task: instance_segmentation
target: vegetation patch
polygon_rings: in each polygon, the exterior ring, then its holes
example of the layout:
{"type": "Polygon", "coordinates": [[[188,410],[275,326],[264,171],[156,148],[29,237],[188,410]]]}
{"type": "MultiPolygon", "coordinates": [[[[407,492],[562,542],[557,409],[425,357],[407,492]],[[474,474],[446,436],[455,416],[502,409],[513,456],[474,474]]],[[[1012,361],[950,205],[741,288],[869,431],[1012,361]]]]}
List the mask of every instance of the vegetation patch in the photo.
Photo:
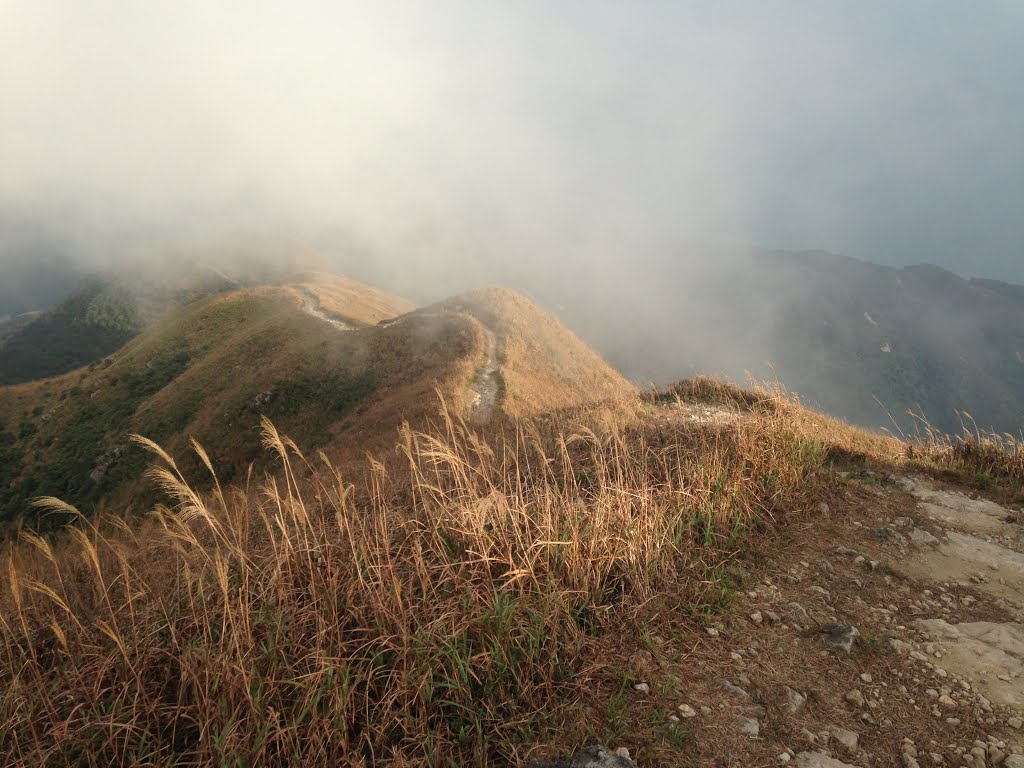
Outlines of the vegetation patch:
{"type": "MultiPolygon", "coordinates": [[[[264,420],[264,444],[278,464],[257,488],[199,493],[171,457],[149,442],[165,466],[153,476],[171,502],[139,533],[111,521],[82,522],[53,543],[32,534],[11,553],[10,578],[1,592],[0,732],[0,755],[15,763],[68,762],[87,754],[96,763],[118,762],[126,753],[138,762],[280,764],[364,760],[375,763],[458,764],[519,763],[522,749],[555,727],[550,702],[582,696],[587,654],[612,617],[625,617],[654,597],[700,587],[708,611],[722,610],[735,586],[730,576],[717,592],[704,583],[744,547],[750,531],[770,530],[804,507],[823,453],[804,448],[800,435],[767,418],[736,423],[728,432],[665,430],[644,419],[618,425],[586,421],[513,422],[487,440],[451,417],[427,431],[404,430],[393,462],[374,461],[351,480],[330,466],[311,463],[264,420]]],[[[292,411],[292,398],[316,396],[334,408],[350,408],[370,383],[299,378],[274,407],[292,411]]],[[[213,465],[200,448],[197,455],[207,477],[213,465]]],[[[57,501],[46,508],[75,515],[57,501]]]]}
{"type": "Polygon", "coordinates": [[[278,381],[273,388],[274,396],[269,409],[270,416],[295,414],[301,409],[313,406],[320,412],[332,417],[336,417],[345,413],[373,391],[376,386],[374,376],[367,373],[356,374],[336,373],[312,373],[278,381]]]}
{"type": "Polygon", "coordinates": [[[133,297],[128,291],[114,283],[95,278],[84,281],[77,291],[56,308],[31,321],[4,341],[0,349],[0,386],[14,384],[64,373],[102,358],[120,348],[142,329],[142,321],[133,297]]]}
{"type": "MultiPolygon", "coordinates": [[[[127,440],[132,418],[141,403],[164,388],[187,368],[190,358],[187,352],[178,350],[153,359],[142,370],[125,373],[104,397],[102,406],[90,395],[80,389],[72,389],[64,405],[72,415],[66,420],[24,422],[15,440],[5,439],[2,448],[5,460],[0,468],[0,522],[10,524],[20,517],[25,525],[37,530],[52,530],[66,524],[67,515],[45,513],[32,507],[31,501],[41,495],[54,495],[72,499],[86,512],[106,493],[128,478],[139,476],[147,461],[143,452],[129,446],[127,440]],[[35,461],[32,457],[43,448],[47,451],[46,460],[35,461]]],[[[164,414],[148,426],[159,439],[167,438],[187,415],[164,414]]]]}

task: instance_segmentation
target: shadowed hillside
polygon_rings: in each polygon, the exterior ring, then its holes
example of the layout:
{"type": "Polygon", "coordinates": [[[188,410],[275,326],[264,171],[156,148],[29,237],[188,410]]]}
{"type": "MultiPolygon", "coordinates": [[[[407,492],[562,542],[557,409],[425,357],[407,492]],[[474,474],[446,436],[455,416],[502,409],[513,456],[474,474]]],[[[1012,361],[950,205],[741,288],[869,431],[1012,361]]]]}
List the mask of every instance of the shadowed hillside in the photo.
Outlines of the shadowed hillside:
{"type": "Polygon", "coordinates": [[[778,378],[788,387],[827,412],[869,427],[913,432],[922,425],[906,412],[922,412],[933,426],[948,433],[959,433],[962,423],[959,411],[967,411],[981,428],[1018,434],[1024,426],[1024,287],[986,280],[966,280],[934,266],[924,265],[898,269],[820,252],[790,252],[692,245],[660,254],[641,255],[586,284],[567,274],[551,286],[530,286],[574,328],[628,378],[664,384],[686,375],[717,374],[743,381],[749,371],[758,379],[778,378]]]}
{"type": "Polygon", "coordinates": [[[332,284],[324,279],[329,269],[324,257],[301,242],[283,236],[244,234],[160,253],[118,264],[83,279],[75,291],[55,306],[32,317],[13,318],[0,325],[0,386],[54,376],[93,363],[116,351],[130,339],[190,303],[203,298],[247,286],[294,283],[300,288],[305,282],[324,295],[327,310],[340,301],[356,321],[369,322],[407,310],[412,306],[363,285],[337,277],[332,284]]]}

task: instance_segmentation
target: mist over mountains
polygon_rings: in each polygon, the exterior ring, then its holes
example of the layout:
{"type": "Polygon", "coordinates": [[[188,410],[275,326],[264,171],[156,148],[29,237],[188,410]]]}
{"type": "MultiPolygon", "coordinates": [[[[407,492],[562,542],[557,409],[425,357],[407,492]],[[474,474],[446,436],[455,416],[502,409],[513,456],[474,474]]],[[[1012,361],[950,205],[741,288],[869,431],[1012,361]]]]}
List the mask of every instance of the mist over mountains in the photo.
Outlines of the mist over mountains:
{"type": "Polygon", "coordinates": [[[799,253],[748,249],[719,249],[697,269],[691,259],[634,263],[631,286],[646,288],[647,298],[627,302],[621,312],[598,310],[613,303],[585,302],[566,308],[566,316],[622,371],[635,380],[660,384],[693,373],[722,374],[741,382],[749,378],[778,381],[814,405],[860,425],[913,433],[930,425],[951,434],[973,424],[1017,434],[1024,424],[1024,288],[996,281],[966,280],[931,264],[896,269],[820,252],[799,253]]]}
{"type": "MultiPolygon", "coordinates": [[[[1024,427],[1024,287],[996,280],[961,277],[931,264],[896,268],[820,251],[793,252],[750,247],[679,242],[637,251],[629,257],[555,260],[541,268],[533,258],[499,267],[501,278],[547,305],[627,377],[639,383],[663,385],[681,377],[702,373],[727,376],[741,383],[752,377],[762,381],[777,381],[812,404],[860,425],[911,434],[930,426],[951,434],[975,423],[983,428],[1016,434],[1024,427]]],[[[405,273],[389,265],[363,268],[394,290],[414,290],[405,273]]]]}
{"type": "MultiPolygon", "coordinates": [[[[10,349],[27,313],[52,306],[95,269],[128,273],[150,259],[186,258],[177,243],[208,242],[236,232],[295,233],[345,273],[421,304],[491,283],[523,290],[559,316],[633,380],[660,382],[696,371],[773,378],[832,412],[874,427],[914,428],[913,408],[944,430],[959,430],[958,408],[1000,431],[1020,429],[1019,299],[1016,290],[990,281],[1024,282],[1024,143],[1024,90],[1020,4],[995,0],[978,8],[950,2],[827,6],[805,0],[710,6],[697,3],[521,3],[492,7],[449,0],[425,6],[387,0],[368,8],[347,2],[243,4],[227,1],[186,8],[9,4],[3,8],[0,143],[0,333],[10,349]],[[909,266],[925,263],[978,281],[909,266]]],[[[8,382],[57,367],[5,372],[8,382]]],[[[22,350],[55,348],[37,334],[22,350]]],[[[87,344],[60,365],[95,353],[87,344]]]]}
{"type": "Polygon", "coordinates": [[[1024,3],[1019,0],[730,0],[511,0],[184,0],[0,0],[0,719],[0,765],[488,766],[518,768],[701,766],[1024,766],[1024,81],[1024,3]]]}
{"type": "Polygon", "coordinates": [[[52,227],[36,226],[0,214],[0,268],[2,275],[0,282],[0,330],[5,322],[19,315],[48,308],[69,293],[84,274],[86,267],[76,265],[76,255],[72,247],[53,232],[52,227]]]}
{"type": "MultiPolygon", "coordinates": [[[[601,270],[580,271],[571,260],[540,266],[537,257],[501,264],[447,261],[448,271],[422,266],[405,268],[403,259],[336,244],[331,257],[295,237],[247,234],[175,248],[93,276],[55,310],[8,327],[0,341],[0,381],[9,384],[64,372],[108,355],[163,314],[200,297],[242,286],[278,281],[303,270],[341,270],[423,304],[444,297],[444,285],[457,292],[485,283],[503,283],[520,290],[555,313],[626,377],[642,386],[663,385],[696,374],[722,375],[743,383],[749,378],[777,382],[815,406],[860,425],[910,434],[931,427],[950,434],[975,426],[1016,435],[1024,425],[1024,287],[991,280],[962,278],[933,265],[897,269],[823,252],[795,252],[682,242],[629,260],[609,260],[601,270]]],[[[56,293],[88,266],[68,260],[55,269],[50,262],[25,260],[20,265],[21,280],[56,293]]]]}

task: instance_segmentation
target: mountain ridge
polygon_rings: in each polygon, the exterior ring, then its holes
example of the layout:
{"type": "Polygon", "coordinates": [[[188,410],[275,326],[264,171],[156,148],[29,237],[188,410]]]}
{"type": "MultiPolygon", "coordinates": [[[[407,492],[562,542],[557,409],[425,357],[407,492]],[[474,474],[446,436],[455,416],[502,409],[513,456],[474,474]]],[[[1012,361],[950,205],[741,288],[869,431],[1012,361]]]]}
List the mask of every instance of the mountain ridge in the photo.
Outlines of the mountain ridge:
{"type": "Polygon", "coordinates": [[[982,635],[994,651],[1013,628],[1021,540],[1013,506],[1024,503],[1024,444],[993,435],[909,442],[858,429],[809,409],[779,389],[737,387],[711,378],[683,381],[666,390],[640,393],[552,315],[516,292],[490,286],[420,308],[344,278],[306,271],[289,282],[235,288],[171,309],[107,359],[58,377],[0,388],[0,523],[9,562],[0,590],[0,728],[0,754],[11,764],[97,763],[283,764],[588,766],[612,753],[595,745],[564,763],[584,742],[617,745],[619,765],[733,765],[807,764],[841,754],[865,765],[897,764],[912,738],[948,755],[1024,753],[1013,730],[1020,682],[959,681],[990,663],[955,649],[982,635]],[[918,703],[931,697],[957,716],[943,720],[918,703]],[[930,664],[940,630],[945,671],[930,664]],[[1005,548],[948,526],[997,537],[1005,548]],[[988,580],[976,575],[994,564],[1002,576],[988,580]],[[965,621],[960,635],[941,622],[965,621]],[[980,501],[971,487],[1001,501],[980,501]]]}
{"type": "MultiPolygon", "coordinates": [[[[632,395],[633,388],[548,314],[512,292],[491,288],[420,309],[348,278],[305,272],[289,283],[226,290],[168,311],[118,351],[87,367],[53,378],[0,388],[0,432],[4,435],[0,465],[0,519],[9,522],[27,513],[35,527],[45,522],[31,511],[30,501],[37,495],[58,495],[87,511],[101,504],[125,504],[130,497],[151,499],[141,491],[146,456],[128,437],[141,433],[176,451],[186,450],[192,437],[204,444],[227,480],[243,475],[256,454],[250,439],[265,416],[302,439],[305,451],[324,451],[339,461],[387,446],[404,422],[421,427],[445,409],[482,426],[495,419],[539,414],[632,395]],[[483,380],[492,383],[485,409],[480,407],[483,380]],[[538,339],[547,355],[536,355],[538,339]]],[[[62,524],[55,516],[46,525],[62,524]]]]}
{"type": "Polygon", "coordinates": [[[1024,425],[1024,287],[983,279],[965,279],[934,265],[891,267],[824,252],[689,246],[635,257],[624,270],[613,269],[576,292],[533,286],[546,304],[559,303],[564,320],[630,380],[664,385],[683,376],[710,374],[737,380],[778,380],[814,406],[863,426],[913,434],[927,426],[954,435],[965,426],[1018,434],[1024,425]]]}
{"type": "MultiPolygon", "coordinates": [[[[509,284],[558,311],[566,325],[633,383],[664,385],[683,376],[713,374],[739,381],[776,379],[815,406],[869,428],[909,433],[930,428],[952,434],[974,426],[1017,435],[1024,424],[1024,287],[986,278],[962,278],[936,265],[884,266],[822,251],[790,251],[683,245],[662,253],[640,254],[626,266],[601,270],[587,278],[557,271],[521,275],[509,284]]],[[[267,279],[278,282],[323,269],[330,260],[306,243],[287,237],[252,238],[247,236],[180,251],[179,260],[222,259],[222,276],[238,284],[245,273],[246,254],[257,244],[252,280],[267,279]]],[[[0,373],[10,382],[13,369],[0,347],[0,373]]],[[[43,328],[38,317],[14,334],[43,328]]],[[[48,347],[26,342],[29,357],[48,347]]],[[[75,353],[89,345],[72,345],[75,353]]]]}

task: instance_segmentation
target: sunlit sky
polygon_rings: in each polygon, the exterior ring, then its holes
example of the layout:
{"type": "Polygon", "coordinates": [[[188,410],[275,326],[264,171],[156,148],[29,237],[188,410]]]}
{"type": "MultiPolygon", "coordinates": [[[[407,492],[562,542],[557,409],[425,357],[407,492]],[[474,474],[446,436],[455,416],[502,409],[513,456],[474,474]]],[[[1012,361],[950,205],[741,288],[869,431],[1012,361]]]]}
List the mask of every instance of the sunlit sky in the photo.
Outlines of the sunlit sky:
{"type": "Polygon", "coordinates": [[[394,249],[429,240],[437,251],[474,249],[500,259],[514,253],[583,258],[596,246],[613,255],[678,238],[700,238],[795,249],[820,248],[887,264],[933,262],[960,273],[1024,282],[1024,3],[929,0],[841,3],[760,0],[731,3],[576,0],[561,2],[147,2],[0,0],[0,206],[10,214],[98,231],[148,227],[165,238],[178,229],[256,222],[301,233],[344,232],[372,247],[394,249]]]}

